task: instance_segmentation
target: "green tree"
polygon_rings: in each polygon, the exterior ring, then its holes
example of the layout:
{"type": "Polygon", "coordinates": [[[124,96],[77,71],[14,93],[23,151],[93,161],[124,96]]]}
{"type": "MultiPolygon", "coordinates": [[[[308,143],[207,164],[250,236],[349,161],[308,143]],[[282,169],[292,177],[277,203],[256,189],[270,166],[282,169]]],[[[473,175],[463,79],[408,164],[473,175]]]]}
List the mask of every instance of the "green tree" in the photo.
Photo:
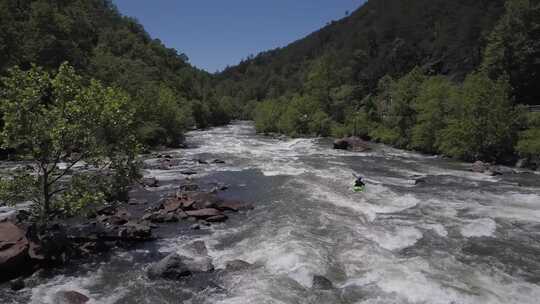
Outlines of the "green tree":
{"type": "Polygon", "coordinates": [[[457,102],[453,100],[456,98],[457,88],[446,77],[440,76],[436,76],[428,79],[420,87],[418,95],[415,100],[414,105],[417,115],[417,122],[412,131],[412,141],[410,145],[413,148],[424,152],[433,153],[438,152],[437,148],[441,130],[446,127],[446,120],[449,114],[451,104],[457,102]]]}
{"type": "Polygon", "coordinates": [[[489,37],[487,46],[484,53],[484,60],[481,67],[494,79],[504,74],[508,75],[517,102],[528,103],[539,103],[540,95],[538,88],[540,84],[540,50],[540,6],[538,1],[524,0],[508,0],[506,3],[506,11],[499,21],[489,37]]]}
{"type": "Polygon", "coordinates": [[[36,66],[25,72],[15,67],[10,71],[8,77],[1,79],[4,89],[0,98],[4,124],[1,136],[4,148],[14,148],[34,163],[29,172],[20,172],[11,179],[3,179],[0,187],[2,200],[9,203],[16,203],[21,200],[32,200],[37,211],[37,216],[46,221],[54,210],[63,206],[73,209],[86,203],[99,201],[114,194],[110,191],[126,190],[128,185],[138,174],[136,158],[138,146],[134,133],[133,112],[130,108],[128,96],[113,88],[108,88],[93,80],[87,86],[69,65],[63,64],[54,77],[36,66]],[[81,163],[90,166],[88,172],[76,172],[69,178],[73,168],[81,163]],[[96,187],[86,182],[98,182],[102,187],[96,187]],[[24,184],[25,192],[15,192],[24,184]]]}
{"type": "Polygon", "coordinates": [[[495,81],[491,80],[485,73],[473,73],[467,77],[458,97],[452,105],[447,127],[441,131],[441,140],[438,146],[442,153],[466,160],[485,160],[489,161],[500,160],[506,156],[512,154],[516,139],[517,131],[519,124],[519,116],[513,107],[510,98],[510,88],[507,81],[503,79],[495,81]]]}
{"type": "Polygon", "coordinates": [[[307,80],[305,84],[306,93],[310,95],[315,100],[320,103],[322,110],[328,113],[331,111],[332,101],[331,97],[332,89],[339,84],[339,76],[335,70],[334,59],[333,55],[326,55],[312,63],[310,70],[309,69],[307,80]]]}
{"type": "Polygon", "coordinates": [[[529,113],[527,121],[527,129],[520,133],[519,140],[517,144],[516,149],[520,156],[525,157],[534,162],[538,165],[540,165],[540,113],[529,113]]]}
{"type": "Polygon", "coordinates": [[[254,115],[255,125],[257,132],[268,133],[279,132],[278,123],[282,114],[283,110],[281,105],[278,100],[267,100],[269,101],[260,102],[256,107],[254,111],[254,115]]]}
{"type": "Polygon", "coordinates": [[[394,133],[398,134],[395,144],[401,147],[405,147],[410,143],[412,134],[412,129],[416,122],[416,118],[415,101],[420,90],[420,87],[426,78],[424,74],[420,68],[417,67],[393,84],[390,90],[390,106],[388,111],[388,115],[383,121],[385,126],[393,130],[394,133]]]}

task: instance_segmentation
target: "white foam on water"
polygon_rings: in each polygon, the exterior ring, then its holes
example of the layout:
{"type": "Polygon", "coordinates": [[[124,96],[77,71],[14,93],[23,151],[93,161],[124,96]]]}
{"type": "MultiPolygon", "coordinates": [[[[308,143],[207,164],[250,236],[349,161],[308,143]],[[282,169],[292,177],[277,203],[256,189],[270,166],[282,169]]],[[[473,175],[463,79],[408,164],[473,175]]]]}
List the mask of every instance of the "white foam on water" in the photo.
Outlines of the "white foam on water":
{"type": "Polygon", "coordinates": [[[406,248],[414,245],[417,241],[423,237],[423,235],[421,231],[413,227],[399,226],[395,226],[391,229],[384,229],[377,227],[370,229],[365,229],[362,234],[367,238],[375,242],[383,248],[391,251],[406,248]]]}
{"type": "Polygon", "coordinates": [[[455,260],[442,258],[435,260],[431,264],[421,258],[403,259],[395,259],[380,260],[370,264],[366,263],[366,267],[360,273],[350,274],[350,279],[340,287],[355,286],[364,289],[371,289],[376,285],[383,293],[377,292],[376,297],[371,297],[357,303],[396,303],[471,304],[483,303],[504,304],[510,303],[531,304],[536,303],[540,294],[540,286],[524,282],[501,273],[490,271],[486,274],[461,264],[455,260]]]}
{"type": "Polygon", "coordinates": [[[448,232],[446,228],[441,224],[424,224],[423,223],[422,228],[432,230],[442,237],[446,237],[448,236],[448,232]]]}
{"type": "Polygon", "coordinates": [[[532,193],[519,193],[511,191],[503,193],[493,193],[485,191],[465,191],[460,193],[461,199],[466,200],[465,205],[468,210],[468,214],[474,215],[478,217],[497,218],[529,222],[540,222],[540,194],[532,193]]]}
{"type": "Polygon", "coordinates": [[[464,226],[461,229],[461,234],[465,237],[486,237],[493,236],[496,230],[496,225],[495,221],[489,218],[484,218],[482,219],[478,219],[470,221],[464,226]]]}
{"type": "Polygon", "coordinates": [[[335,205],[342,208],[348,208],[363,214],[372,222],[378,213],[390,213],[402,211],[414,207],[421,201],[411,194],[399,195],[392,191],[387,187],[381,184],[368,184],[365,191],[361,193],[354,193],[351,188],[351,178],[353,171],[349,169],[344,169],[335,167],[325,170],[310,170],[310,173],[318,177],[322,181],[314,181],[310,179],[296,179],[295,184],[290,186],[298,191],[297,184],[306,189],[305,193],[312,199],[335,205]]]}
{"type": "Polygon", "coordinates": [[[91,299],[87,304],[111,304],[115,303],[129,292],[128,287],[121,287],[117,288],[105,295],[93,293],[90,291],[102,278],[104,269],[101,266],[97,271],[90,273],[86,276],[82,277],[78,277],[58,276],[44,284],[35,287],[31,290],[32,294],[30,300],[30,304],[55,304],[59,303],[58,292],[69,291],[79,292],[91,299]]]}

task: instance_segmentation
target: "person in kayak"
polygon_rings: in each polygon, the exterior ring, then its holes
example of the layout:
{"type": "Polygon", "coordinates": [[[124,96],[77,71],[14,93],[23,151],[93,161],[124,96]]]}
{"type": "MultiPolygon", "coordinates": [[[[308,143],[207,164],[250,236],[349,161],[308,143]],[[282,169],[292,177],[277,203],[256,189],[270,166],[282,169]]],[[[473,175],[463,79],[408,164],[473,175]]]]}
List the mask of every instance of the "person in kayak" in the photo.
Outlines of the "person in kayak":
{"type": "Polygon", "coordinates": [[[363,178],[360,176],[355,176],[356,178],[354,185],[354,187],[364,187],[365,185],[364,181],[363,183],[363,178]]]}

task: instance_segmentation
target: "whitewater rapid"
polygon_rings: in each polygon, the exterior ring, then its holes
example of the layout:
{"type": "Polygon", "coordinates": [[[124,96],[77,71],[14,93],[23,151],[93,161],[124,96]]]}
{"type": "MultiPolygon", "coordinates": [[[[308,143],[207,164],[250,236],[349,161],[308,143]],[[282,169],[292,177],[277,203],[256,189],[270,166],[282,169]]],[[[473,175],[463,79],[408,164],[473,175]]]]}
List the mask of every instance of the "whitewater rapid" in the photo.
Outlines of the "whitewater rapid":
{"type": "MultiPolygon", "coordinates": [[[[230,185],[229,196],[253,202],[257,208],[248,214],[211,227],[209,232],[196,235],[183,234],[157,241],[154,247],[118,253],[110,259],[94,263],[88,268],[57,276],[26,291],[30,304],[54,303],[53,294],[59,290],[78,290],[90,296],[93,303],[346,303],[432,303],[436,304],[519,303],[538,304],[540,296],[540,177],[532,172],[492,177],[468,171],[465,164],[376,145],[371,152],[360,153],[332,150],[329,139],[273,139],[256,135],[252,123],[238,122],[226,127],[188,133],[188,143],[194,148],[168,151],[183,161],[176,170],[147,170],[146,174],[175,184],[184,178],[179,173],[191,159],[225,159],[226,164],[198,165],[195,178],[206,181],[224,181],[230,185]],[[203,239],[217,268],[224,268],[226,261],[241,259],[257,266],[245,272],[233,273],[222,272],[210,278],[214,287],[172,282],[151,282],[143,275],[155,251],[165,253],[182,251],[185,243],[203,239]],[[351,191],[352,175],[356,171],[368,180],[367,192],[358,194],[351,191]],[[334,289],[322,291],[312,288],[314,275],[321,275],[333,282],[334,289]],[[422,176],[426,182],[415,186],[413,176],[422,176]]],[[[14,298],[10,303],[20,303],[14,298]]]]}

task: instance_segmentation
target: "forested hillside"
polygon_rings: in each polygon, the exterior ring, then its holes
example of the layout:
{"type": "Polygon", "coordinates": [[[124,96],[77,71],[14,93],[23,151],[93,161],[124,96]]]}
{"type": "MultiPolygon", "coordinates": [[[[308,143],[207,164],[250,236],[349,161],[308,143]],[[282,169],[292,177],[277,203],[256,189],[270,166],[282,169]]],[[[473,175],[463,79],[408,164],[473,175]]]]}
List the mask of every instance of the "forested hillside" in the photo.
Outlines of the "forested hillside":
{"type": "Polygon", "coordinates": [[[504,0],[474,1],[415,0],[411,1],[395,0],[371,0],[347,17],[334,22],[303,39],[299,40],[284,48],[265,52],[226,70],[221,74],[227,84],[234,81],[234,85],[227,87],[230,93],[245,100],[279,96],[285,93],[300,91],[314,61],[324,58],[334,69],[335,83],[361,85],[363,90],[371,90],[375,88],[379,79],[386,75],[394,77],[402,76],[416,66],[421,66],[431,73],[443,73],[459,80],[480,64],[487,36],[504,10],[504,0]]]}
{"type": "Polygon", "coordinates": [[[54,74],[63,62],[67,62],[88,80],[94,78],[108,85],[117,87],[129,94],[131,107],[135,110],[135,117],[139,139],[148,145],[176,145],[180,143],[185,130],[194,126],[205,127],[210,125],[227,123],[229,119],[212,96],[212,75],[191,66],[185,54],[179,54],[176,50],[165,47],[158,39],[152,39],[142,26],[134,19],[122,16],[110,0],[64,0],[60,1],[38,0],[0,1],[0,74],[5,76],[10,68],[18,66],[25,71],[35,64],[54,74]]]}
{"type": "Polygon", "coordinates": [[[540,9],[538,0],[445,1],[441,0],[371,0],[352,14],[284,48],[262,53],[226,70],[219,75],[218,94],[236,100],[242,116],[254,118],[259,132],[279,132],[295,136],[332,135],[336,136],[355,135],[401,147],[432,153],[440,153],[468,160],[513,161],[518,155],[538,161],[540,142],[538,138],[538,118],[519,105],[540,103],[540,94],[537,88],[540,84],[540,9]]]}

